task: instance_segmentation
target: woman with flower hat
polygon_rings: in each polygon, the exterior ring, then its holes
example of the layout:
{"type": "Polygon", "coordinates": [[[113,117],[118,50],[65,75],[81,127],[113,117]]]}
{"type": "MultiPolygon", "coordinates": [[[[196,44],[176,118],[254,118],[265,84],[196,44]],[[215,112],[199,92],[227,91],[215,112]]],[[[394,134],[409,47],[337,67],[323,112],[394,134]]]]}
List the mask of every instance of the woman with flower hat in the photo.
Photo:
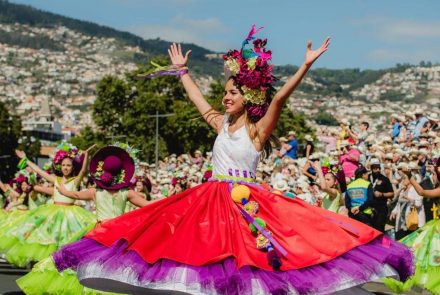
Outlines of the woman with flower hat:
{"type": "Polygon", "coordinates": [[[212,108],[188,73],[187,64],[189,53],[183,54],[180,45],[173,44],[169,50],[172,66],[158,68],[157,72],[145,75],[148,78],[163,74],[179,76],[188,95],[209,125],[219,132],[213,150],[213,177],[207,182],[165,199],[107,222],[78,241],[65,247],[53,255],[59,270],[70,268],[75,269],[82,284],[100,290],[142,294],[151,289],[182,291],[197,294],[322,294],[348,288],[379,277],[399,273],[403,279],[411,274],[411,254],[405,247],[387,239],[379,232],[360,223],[326,210],[305,204],[302,200],[288,198],[268,192],[254,183],[256,168],[261,157],[270,152],[273,130],[277,124],[283,105],[318,57],[328,49],[328,38],[318,50],[311,50],[312,44],[308,42],[305,61],[296,74],[274,95],[272,67],[269,63],[272,53],[265,48],[266,41],[253,37],[259,31],[254,25],[239,50],[229,51],[224,57],[229,74],[222,102],[225,108],[225,115],[212,108]]]}
{"type": "MultiPolygon", "coordinates": [[[[136,191],[128,188],[132,185],[132,180],[135,170],[135,164],[133,158],[126,149],[116,146],[108,146],[99,150],[92,158],[90,162],[90,176],[96,184],[97,188],[90,188],[80,191],[69,191],[62,183],[58,189],[63,195],[73,199],[94,201],[96,208],[96,217],[98,221],[97,230],[103,224],[109,220],[125,213],[127,201],[138,207],[142,207],[151,202],[145,199],[142,193],[136,191]]],[[[59,273],[53,263],[52,256],[35,265],[32,272],[21,278],[16,282],[26,294],[95,294],[95,291],[85,288],[79,284],[74,271],[68,270],[59,273]]],[[[134,179],[141,180],[139,177],[134,179]]]]}
{"type": "MultiPolygon", "coordinates": [[[[147,176],[137,176],[131,181],[134,185],[133,190],[141,195],[145,200],[150,201],[151,201],[150,190],[151,192],[151,183],[147,176]]],[[[134,203],[129,202],[126,207],[125,209],[125,213],[132,211],[138,208],[139,207],[133,204],[134,203]]]]}
{"type": "Polygon", "coordinates": [[[76,172],[80,162],[77,148],[67,143],[62,143],[57,148],[53,161],[55,172],[58,176],[49,174],[27,159],[25,153],[21,151],[16,151],[17,156],[21,159],[19,163],[20,168],[29,167],[48,181],[54,184],[54,188],[46,188],[52,193],[53,199],[53,204],[46,204],[29,211],[19,222],[14,222],[13,226],[9,227],[7,234],[3,235],[0,244],[0,249],[7,252],[6,257],[9,263],[22,267],[26,266],[28,263],[42,260],[61,247],[61,246],[79,239],[94,227],[96,223],[96,219],[93,214],[78,206],[74,205],[75,200],[62,195],[59,191],[59,185],[66,185],[71,190],[77,190],[82,178],[87,171],[88,151],[84,151],[84,159],[80,173],[76,172]]]}

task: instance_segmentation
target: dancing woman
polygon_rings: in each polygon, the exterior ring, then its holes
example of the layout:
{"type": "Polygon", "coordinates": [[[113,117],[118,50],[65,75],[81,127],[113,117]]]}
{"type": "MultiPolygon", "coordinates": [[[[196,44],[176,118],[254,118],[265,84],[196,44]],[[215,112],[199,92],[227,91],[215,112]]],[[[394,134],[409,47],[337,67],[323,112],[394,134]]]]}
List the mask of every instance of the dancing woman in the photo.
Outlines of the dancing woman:
{"type": "Polygon", "coordinates": [[[7,234],[3,235],[0,244],[0,251],[6,253],[6,258],[9,263],[22,267],[26,266],[29,262],[37,262],[47,257],[63,245],[73,242],[79,239],[83,236],[95,226],[96,220],[95,216],[91,213],[80,207],[74,205],[75,200],[62,195],[59,191],[59,186],[64,185],[71,190],[77,190],[82,178],[86,172],[87,166],[88,151],[84,151],[84,159],[81,171],[77,173],[76,157],[78,156],[78,149],[75,147],[66,143],[63,143],[57,147],[56,155],[53,160],[55,172],[60,176],[49,174],[27,159],[25,153],[21,151],[16,151],[17,156],[22,159],[19,164],[20,168],[29,167],[48,181],[54,184],[54,188],[50,189],[53,193],[53,204],[46,204],[29,211],[19,222],[14,222],[14,225],[10,227],[7,234]]]}
{"type": "Polygon", "coordinates": [[[258,30],[254,26],[243,43],[240,51],[229,51],[224,57],[229,74],[222,102],[225,108],[224,115],[212,108],[188,73],[187,64],[190,52],[183,54],[180,45],[173,44],[169,50],[172,66],[151,75],[170,74],[179,76],[188,95],[206,121],[218,134],[213,150],[213,177],[207,182],[165,199],[107,222],[79,241],[68,245],[53,255],[58,270],[69,268],[75,269],[82,284],[99,290],[142,294],[151,289],[180,291],[201,294],[261,294],[278,293],[322,294],[352,287],[382,276],[400,274],[403,279],[412,273],[411,254],[407,248],[386,238],[379,232],[356,221],[318,207],[311,206],[298,199],[293,199],[270,193],[254,183],[255,172],[260,158],[270,152],[273,129],[277,124],[283,105],[313,64],[328,48],[329,38],[315,51],[308,42],[304,64],[274,95],[272,68],[269,64],[272,53],[265,48],[266,41],[254,37],[258,30]]]}
{"type": "MultiPolygon", "coordinates": [[[[96,184],[98,188],[90,188],[80,191],[68,191],[64,185],[59,186],[59,190],[63,195],[73,199],[94,201],[96,208],[96,217],[98,221],[97,229],[107,221],[124,214],[128,200],[133,206],[141,207],[145,206],[151,202],[147,201],[142,194],[128,188],[131,184],[131,180],[135,171],[135,165],[133,159],[126,150],[116,146],[108,146],[99,150],[92,158],[90,164],[90,176],[96,184]]],[[[100,292],[83,287],[78,281],[75,272],[69,269],[59,273],[53,263],[52,257],[48,257],[34,266],[33,270],[28,274],[17,281],[18,286],[27,294],[95,294],[100,292]]]]}

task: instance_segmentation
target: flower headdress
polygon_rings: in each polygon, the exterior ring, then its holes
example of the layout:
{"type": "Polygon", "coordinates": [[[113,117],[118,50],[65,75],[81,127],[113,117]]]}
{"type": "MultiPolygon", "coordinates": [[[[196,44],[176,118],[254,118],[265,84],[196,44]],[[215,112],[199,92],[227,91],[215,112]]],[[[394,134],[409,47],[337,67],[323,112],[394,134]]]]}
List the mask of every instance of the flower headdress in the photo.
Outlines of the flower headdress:
{"type": "Polygon", "coordinates": [[[134,151],[137,151],[127,145],[118,143],[118,144],[107,146],[99,150],[91,159],[89,169],[91,177],[100,188],[111,190],[117,190],[131,185],[131,181],[135,172],[135,164],[133,159],[134,151]]]}
{"type": "Polygon", "coordinates": [[[15,175],[14,179],[12,181],[12,185],[15,191],[20,194],[22,193],[21,185],[24,181],[25,182],[31,186],[37,183],[37,177],[34,172],[30,172],[25,169],[22,170],[18,171],[15,175]]]}
{"type": "Polygon", "coordinates": [[[255,122],[262,118],[267,111],[271,98],[271,93],[274,89],[272,85],[276,78],[272,75],[273,66],[268,64],[272,55],[271,51],[265,48],[268,39],[257,39],[253,36],[260,31],[262,27],[256,29],[254,24],[251,30],[242,44],[241,50],[231,50],[223,56],[225,63],[225,67],[244,94],[245,108],[251,120],[255,122]],[[251,40],[253,46],[249,45],[251,40]]]}
{"type": "Polygon", "coordinates": [[[79,151],[77,147],[65,141],[62,142],[62,143],[57,146],[55,150],[55,154],[53,158],[53,167],[55,171],[61,171],[61,164],[64,159],[68,157],[72,159],[72,160],[76,158],[75,157],[79,156],[79,151]]]}

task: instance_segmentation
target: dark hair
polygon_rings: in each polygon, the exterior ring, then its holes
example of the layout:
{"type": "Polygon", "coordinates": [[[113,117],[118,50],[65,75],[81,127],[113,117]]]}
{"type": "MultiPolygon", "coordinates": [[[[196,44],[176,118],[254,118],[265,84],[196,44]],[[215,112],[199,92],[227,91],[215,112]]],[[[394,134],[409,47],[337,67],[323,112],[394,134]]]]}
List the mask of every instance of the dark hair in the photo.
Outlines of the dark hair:
{"type": "MultiPolygon", "coordinates": [[[[261,156],[261,160],[262,159],[268,158],[272,152],[273,148],[281,146],[281,143],[277,137],[271,134],[264,144],[263,149],[261,156]]],[[[245,123],[246,129],[252,141],[258,137],[258,132],[255,125],[258,121],[248,115],[246,108],[245,109],[245,123]]],[[[267,100],[270,101],[272,100],[275,91],[276,90],[272,87],[267,90],[266,95],[268,96],[267,100]]],[[[233,80],[234,84],[243,96],[244,94],[241,88],[234,76],[233,76],[228,79],[233,80]]]]}
{"type": "Polygon", "coordinates": [[[355,174],[355,179],[361,178],[364,174],[368,173],[367,169],[363,166],[360,166],[360,167],[356,169],[355,174]]]}
{"type": "Polygon", "coordinates": [[[368,131],[369,128],[369,123],[365,121],[364,120],[361,124],[366,126],[368,131]]]}
{"type": "MultiPolygon", "coordinates": [[[[62,162],[66,159],[70,159],[72,163],[72,170],[69,176],[69,177],[73,177],[77,176],[81,169],[81,168],[78,162],[77,164],[74,159],[70,157],[66,157],[61,161],[60,165],[62,165],[62,162]]],[[[55,175],[61,177],[63,177],[64,176],[61,169],[53,169],[55,175]]]]}

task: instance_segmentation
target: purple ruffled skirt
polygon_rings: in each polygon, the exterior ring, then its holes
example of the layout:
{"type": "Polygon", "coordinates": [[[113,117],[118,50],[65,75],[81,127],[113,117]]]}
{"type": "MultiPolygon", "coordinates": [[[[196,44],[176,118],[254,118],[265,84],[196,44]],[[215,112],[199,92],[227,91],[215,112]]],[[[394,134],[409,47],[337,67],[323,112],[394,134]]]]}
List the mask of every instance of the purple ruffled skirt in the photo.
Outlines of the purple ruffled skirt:
{"type": "Polygon", "coordinates": [[[165,259],[152,264],[145,262],[135,251],[127,250],[127,242],[121,239],[111,247],[106,247],[91,239],[86,238],[66,246],[54,255],[54,260],[59,271],[70,268],[75,270],[81,283],[88,287],[99,290],[135,294],[153,294],[162,290],[170,290],[196,294],[328,294],[382,278],[392,276],[404,280],[413,273],[413,264],[411,252],[403,245],[394,241],[389,241],[384,245],[382,236],[367,244],[357,247],[330,261],[317,265],[296,270],[282,271],[268,271],[248,266],[237,269],[233,256],[218,263],[201,266],[192,266],[165,259]]]}

